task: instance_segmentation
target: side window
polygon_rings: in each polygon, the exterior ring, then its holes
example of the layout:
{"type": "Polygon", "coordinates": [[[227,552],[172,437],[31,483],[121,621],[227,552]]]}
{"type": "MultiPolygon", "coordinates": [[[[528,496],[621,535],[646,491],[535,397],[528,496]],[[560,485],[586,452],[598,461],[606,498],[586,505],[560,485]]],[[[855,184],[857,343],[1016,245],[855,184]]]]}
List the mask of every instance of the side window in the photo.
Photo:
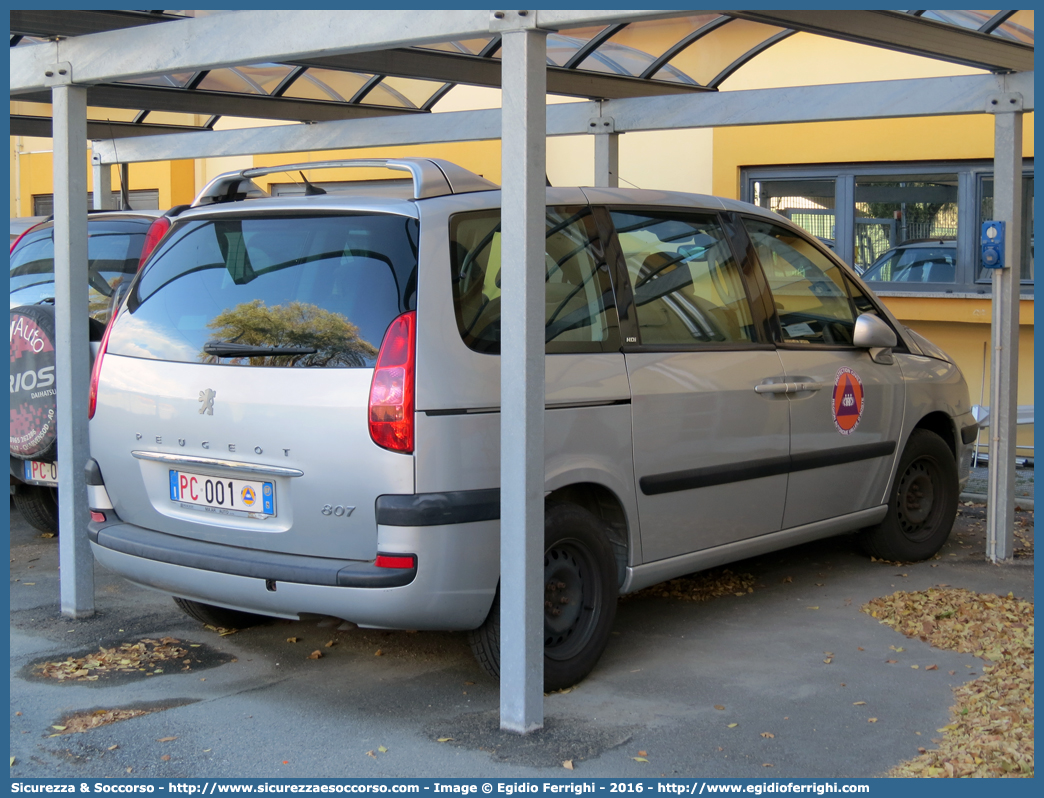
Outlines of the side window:
{"type": "MultiPolygon", "coordinates": [[[[620,347],[619,324],[610,274],[605,261],[595,219],[588,207],[547,208],[545,264],[545,339],[547,353],[617,351],[620,347]]],[[[479,352],[496,354],[500,352],[501,296],[501,221],[499,209],[453,215],[450,221],[451,274],[455,314],[460,334],[468,347],[479,352]]]]}
{"type": "Polygon", "coordinates": [[[684,213],[628,210],[611,212],[633,289],[641,344],[646,345],[723,344],[755,341],[751,314],[742,279],[722,230],[715,216],[684,213]]]}
{"type": "Polygon", "coordinates": [[[851,346],[856,314],[841,269],[806,240],[790,230],[765,221],[746,218],[744,222],[771,290],[781,325],[784,343],[808,343],[851,346]]]}

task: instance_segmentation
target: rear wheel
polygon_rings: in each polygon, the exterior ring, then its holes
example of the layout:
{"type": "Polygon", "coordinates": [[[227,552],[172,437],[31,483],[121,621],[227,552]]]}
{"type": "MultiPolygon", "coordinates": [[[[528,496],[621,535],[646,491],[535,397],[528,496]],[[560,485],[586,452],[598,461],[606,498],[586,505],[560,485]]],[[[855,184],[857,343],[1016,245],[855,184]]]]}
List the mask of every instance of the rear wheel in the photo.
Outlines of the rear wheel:
{"type": "Polygon", "coordinates": [[[58,506],[58,494],[57,489],[53,487],[23,484],[17,485],[13,497],[15,507],[30,525],[41,532],[58,534],[59,529],[58,506]]]}
{"type": "MultiPolygon", "coordinates": [[[[544,691],[550,691],[572,686],[581,680],[592,670],[606,647],[615,615],[618,593],[615,556],[601,520],[576,504],[548,504],[545,514],[544,598],[544,691]]],[[[500,597],[499,589],[484,625],[470,634],[472,650],[480,663],[491,676],[500,678],[500,597]]]]}
{"type": "Polygon", "coordinates": [[[862,533],[861,542],[867,553],[882,559],[909,561],[923,560],[935,554],[946,541],[955,519],[959,486],[957,469],[953,454],[945,442],[934,432],[915,428],[903,453],[889,497],[887,514],[882,522],[862,533]]]}
{"type": "Polygon", "coordinates": [[[181,610],[194,619],[206,625],[224,628],[240,629],[258,625],[269,619],[265,616],[208,604],[178,597],[174,597],[174,602],[181,610]]]}

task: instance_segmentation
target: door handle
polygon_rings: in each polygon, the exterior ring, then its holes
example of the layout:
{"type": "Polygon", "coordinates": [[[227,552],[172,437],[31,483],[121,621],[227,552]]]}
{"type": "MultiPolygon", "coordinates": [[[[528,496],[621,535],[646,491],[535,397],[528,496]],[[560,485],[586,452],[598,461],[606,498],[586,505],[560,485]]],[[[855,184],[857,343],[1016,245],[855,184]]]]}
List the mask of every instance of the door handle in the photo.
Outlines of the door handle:
{"type": "Polygon", "coordinates": [[[787,394],[803,392],[812,392],[820,390],[824,387],[824,383],[816,382],[788,382],[784,383],[761,384],[754,386],[754,391],[759,394],[787,394]]]}

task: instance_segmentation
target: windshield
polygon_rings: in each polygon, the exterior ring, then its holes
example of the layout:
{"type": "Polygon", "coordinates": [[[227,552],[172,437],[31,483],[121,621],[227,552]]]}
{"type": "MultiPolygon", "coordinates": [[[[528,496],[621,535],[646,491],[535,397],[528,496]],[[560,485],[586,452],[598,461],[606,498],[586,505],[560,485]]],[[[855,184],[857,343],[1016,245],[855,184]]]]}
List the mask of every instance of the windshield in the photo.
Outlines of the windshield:
{"type": "Polygon", "coordinates": [[[351,215],[227,218],[186,221],[173,230],[132,287],[123,313],[112,329],[107,351],[122,355],[170,361],[251,366],[372,368],[388,325],[397,315],[415,308],[418,226],[416,219],[386,214],[351,215]]]}
{"type": "MultiPolygon", "coordinates": [[[[111,296],[120,284],[135,274],[149,221],[90,221],[88,228],[88,293],[89,315],[103,322],[107,321],[111,296]]],[[[10,307],[54,301],[54,251],[53,228],[49,227],[27,233],[10,256],[10,307]]]]}

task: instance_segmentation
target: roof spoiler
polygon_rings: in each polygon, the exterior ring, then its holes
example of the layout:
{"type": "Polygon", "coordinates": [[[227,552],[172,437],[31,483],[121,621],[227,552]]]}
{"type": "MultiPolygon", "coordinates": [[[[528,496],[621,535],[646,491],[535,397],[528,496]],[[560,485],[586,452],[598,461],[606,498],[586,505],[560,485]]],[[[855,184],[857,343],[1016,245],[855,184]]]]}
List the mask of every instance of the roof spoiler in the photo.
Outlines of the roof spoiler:
{"type": "Polygon", "coordinates": [[[320,169],[351,168],[381,168],[410,172],[413,184],[412,198],[417,199],[490,190],[499,190],[500,186],[451,162],[430,158],[356,159],[316,162],[244,169],[219,175],[204,188],[192,203],[192,207],[270,196],[251,179],[274,173],[320,169]]]}

